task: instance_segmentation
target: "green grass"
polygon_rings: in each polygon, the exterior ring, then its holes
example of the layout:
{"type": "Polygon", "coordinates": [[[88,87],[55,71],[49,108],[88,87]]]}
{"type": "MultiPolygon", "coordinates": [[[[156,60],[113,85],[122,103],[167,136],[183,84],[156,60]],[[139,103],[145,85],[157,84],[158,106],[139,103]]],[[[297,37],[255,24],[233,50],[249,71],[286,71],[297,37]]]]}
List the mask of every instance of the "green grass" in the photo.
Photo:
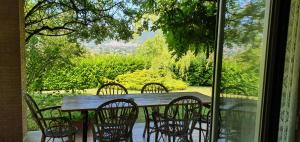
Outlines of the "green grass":
{"type": "MultiPolygon", "coordinates": [[[[188,86],[190,87],[186,87],[188,88],[184,90],[171,90],[171,92],[198,92],[208,96],[211,96],[212,92],[212,87],[195,86],[194,86],[188,86]]],[[[83,91],[83,94],[88,95],[92,95],[96,94],[97,90],[97,88],[92,88],[94,89],[87,89],[83,91]]],[[[138,90],[128,90],[128,93],[131,94],[137,94],[141,92],[138,90]]]]}

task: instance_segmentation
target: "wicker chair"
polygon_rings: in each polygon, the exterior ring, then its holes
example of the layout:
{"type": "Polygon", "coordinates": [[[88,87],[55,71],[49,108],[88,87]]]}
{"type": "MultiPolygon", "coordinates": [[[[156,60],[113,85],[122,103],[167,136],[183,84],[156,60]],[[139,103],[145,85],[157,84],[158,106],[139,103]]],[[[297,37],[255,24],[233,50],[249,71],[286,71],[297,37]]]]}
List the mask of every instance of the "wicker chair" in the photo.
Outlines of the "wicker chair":
{"type": "Polygon", "coordinates": [[[93,126],[94,132],[93,136],[94,138],[94,142],[99,141],[104,142],[108,142],[133,141],[132,136],[132,130],[135,122],[138,116],[138,109],[137,105],[134,101],[126,99],[115,99],[102,104],[97,109],[95,113],[94,122],[93,126]]]}
{"type": "Polygon", "coordinates": [[[113,83],[108,83],[101,86],[97,91],[96,95],[115,95],[128,94],[128,93],[127,89],[123,86],[121,84],[112,82],[113,83]]]}
{"type": "MultiPolygon", "coordinates": [[[[202,133],[204,140],[204,142],[209,142],[210,138],[209,136],[210,132],[211,121],[212,119],[211,114],[211,110],[205,111],[205,109],[202,109],[202,113],[201,114],[202,116],[200,122],[198,122],[198,126],[196,122],[195,122],[191,125],[195,125],[193,126],[194,130],[198,130],[199,131],[199,135],[201,135],[201,133],[202,133]]],[[[203,141],[200,138],[199,137],[199,142],[203,141]]]]}
{"type": "MultiPolygon", "coordinates": [[[[152,114],[154,119],[156,132],[155,141],[159,141],[164,135],[168,137],[168,142],[171,142],[171,138],[173,142],[178,141],[192,141],[192,133],[194,129],[194,124],[201,121],[202,102],[199,98],[192,96],[182,96],[184,97],[180,97],[173,100],[167,105],[165,109],[164,114],[158,113],[154,113],[152,114]],[[159,134],[161,134],[161,136],[159,139],[159,134]]],[[[201,132],[199,132],[199,139],[201,139],[201,132]]]]}
{"type": "Polygon", "coordinates": [[[236,138],[239,138],[239,131],[240,133],[239,127],[241,126],[231,125],[230,126],[231,122],[227,122],[228,120],[237,122],[243,117],[239,116],[242,115],[242,112],[236,111],[233,110],[237,108],[243,107],[242,105],[246,103],[247,98],[247,94],[245,90],[238,86],[226,86],[221,89],[220,99],[221,101],[219,117],[219,127],[220,125],[219,134],[219,138],[221,139],[225,139],[226,142],[231,140],[240,141],[236,138]],[[226,93],[226,91],[229,91],[233,93],[226,93]],[[229,106],[231,107],[226,107],[229,106]]]}
{"type": "MultiPolygon", "coordinates": [[[[154,111],[159,111],[159,108],[157,107],[144,107],[145,123],[144,131],[143,133],[143,137],[145,137],[146,132],[147,134],[147,141],[151,140],[150,139],[150,134],[154,132],[154,127],[152,127],[150,126],[153,121],[153,119],[151,115],[154,111]]],[[[146,83],[142,88],[141,92],[142,94],[153,93],[167,93],[169,92],[167,88],[163,85],[159,83],[146,83]]]]}
{"type": "Polygon", "coordinates": [[[39,127],[42,133],[42,135],[41,142],[45,142],[47,137],[47,141],[51,141],[50,140],[54,141],[57,139],[62,141],[66,141],[70,142],[71,141],[75,142],[75,135],[78,129],[70,123],[71,116],[70,112],[69,114],[64,116],[62,112],[60,110],[60,106],[48,107],[49,108],[40,109],[32,97],[26,94],[25,96],[25,100],[28,106],[30,111],[31,111],[32,117],[39,127]],[[47,117],[45,113],[45,112],[49,112],[47,117]]]}
{"type": "Polygon", "coordinates": [[[166,93],[170,92],[168,90],[163,84],[159,83],[148,83],[144,85],[141,90],[141,93],[166,93]]]}
{"type": "Polygon", "coordinates": [[[221,103],[225,103],[229,101],[229,102],[232,101],[232,102],[241,101],[246,98],[247,98],[248,95],[247,95],[246,91],[241,88],[242,87],[236,86],[229,86],[225,87],[222,87],[220,91],[221,91],[220,93],[221,103]],[[230,91],[234,93],[226,93],[226,91],[230,91]]]}

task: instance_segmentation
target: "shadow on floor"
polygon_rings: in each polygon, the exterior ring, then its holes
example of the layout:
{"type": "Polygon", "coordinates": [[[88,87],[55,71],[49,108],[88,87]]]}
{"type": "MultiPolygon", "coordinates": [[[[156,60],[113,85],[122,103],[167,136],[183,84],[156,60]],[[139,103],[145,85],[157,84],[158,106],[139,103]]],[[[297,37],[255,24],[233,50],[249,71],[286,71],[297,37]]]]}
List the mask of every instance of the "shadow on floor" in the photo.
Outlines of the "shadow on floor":
{"type": "MultiPolygon", "coordinates": [[[[142,133],[143,135],[144,123],[136,123],[134,126],[133,132],[133,136],[134,142],[146,142],[146,139],[143,138],[142,133]]],[[[24,142],[40,142],[41,138],[41,132],[39,131],[28,131],[24,139],[24,142]]],[[[79,131],[76,135],[76,142],[81,142],[82,140],[82,134],[80,129],[79,131]]],[[[199,140],[199,135],[198,131],[195,131],[193,135],[193,141],[198,142],[199,140]]],[[[93,140],[93,136],[91,130],[89,130],[88,133],[88,142],[92,142],[93,140]]],[[[152,134],[150,138],[150,142],[154,142],[154,134],[152,134]]],[[[201,142],[204,142],[204,140],[201,140],[201,142]]]]}

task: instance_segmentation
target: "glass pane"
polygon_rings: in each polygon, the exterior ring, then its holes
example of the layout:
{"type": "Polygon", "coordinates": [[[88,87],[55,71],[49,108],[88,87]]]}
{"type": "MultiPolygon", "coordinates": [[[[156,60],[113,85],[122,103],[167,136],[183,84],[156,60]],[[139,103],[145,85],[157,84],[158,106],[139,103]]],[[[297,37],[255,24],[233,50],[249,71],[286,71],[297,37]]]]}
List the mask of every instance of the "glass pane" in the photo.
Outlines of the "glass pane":
{"type": "Polygon", "coordinates": [[[265,11],[266,9],[266,2],[263,0],[227,0],[226,5],[225,18],[224,39],[223,60],[222,67],[221,90],[220,97],[221,101],[220,108],[220,120],[219,141],[242,142],[251,142],[255,141],[256,126],[260,122],[256,119],[260,112],[259,104],[260,104],[260,84],[263,74],[264,54],[266,37],[264,37],[264,32],[267,28],[265,27],[266,23],[267,15],[265,11]]]}

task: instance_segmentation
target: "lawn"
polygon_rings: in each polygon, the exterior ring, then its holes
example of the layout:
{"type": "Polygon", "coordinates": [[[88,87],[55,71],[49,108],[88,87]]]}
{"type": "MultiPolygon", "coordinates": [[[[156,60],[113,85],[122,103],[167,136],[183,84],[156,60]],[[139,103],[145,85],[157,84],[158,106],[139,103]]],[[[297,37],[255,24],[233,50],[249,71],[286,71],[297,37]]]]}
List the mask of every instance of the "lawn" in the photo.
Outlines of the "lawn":
{"type": "MultiPolygon", "coordinates": [[[[188,87],[184,90],[171,90],[171,92],[198,92],[208,96],[211,96],[212,92],[212,87],[195,86],[194,86],[190,86],[188,87]]],[[[92,88],[94,89],[87,89],[83,91],[83,94],[88,95],[92,95],[96,94],[97,90],[97,88],[92,88]]],[[[129,95],[130,94],[134,94],[139,93],[141,92],[138,90],[128,90],[129,95]]]]}

